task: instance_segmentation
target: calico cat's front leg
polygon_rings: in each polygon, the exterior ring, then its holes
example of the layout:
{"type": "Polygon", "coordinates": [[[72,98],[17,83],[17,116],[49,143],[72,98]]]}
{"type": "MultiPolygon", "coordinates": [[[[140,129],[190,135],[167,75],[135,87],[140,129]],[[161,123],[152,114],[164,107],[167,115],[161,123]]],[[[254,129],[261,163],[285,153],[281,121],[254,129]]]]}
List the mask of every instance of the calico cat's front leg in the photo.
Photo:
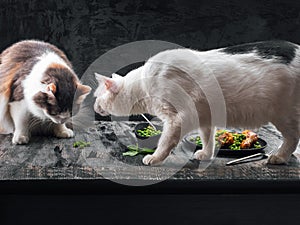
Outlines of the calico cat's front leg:
{"type": "Polygon", "coordinates": [[[181,134],[181,124],[178,120],[174,119],[176,120],[170,120],[166,122],[165,122],[162,135],[158,143],[158,147],[152,155],[146,155],[142,160],[145,165],[157,165],[161,163],[170,153],[173,148],[176,147],[180,140],[181,134]]]}
{"type": "Polygon", "coordinates": [[[55,136],[59,138],[69,138],[74,137],[74,133],[71,129],[67,128],[65,124],[55,124],[54,129],[53,131],[55,136]]]}
{"type": "Polygon", "coordinates": [[[10,114],[14,123],[14,130],[12,142],[14,144],[27,144],[29,141],[29,125],[29,114],[26,107],[26,104],[24,100],[20,101],[10,103],[10,114]]]}

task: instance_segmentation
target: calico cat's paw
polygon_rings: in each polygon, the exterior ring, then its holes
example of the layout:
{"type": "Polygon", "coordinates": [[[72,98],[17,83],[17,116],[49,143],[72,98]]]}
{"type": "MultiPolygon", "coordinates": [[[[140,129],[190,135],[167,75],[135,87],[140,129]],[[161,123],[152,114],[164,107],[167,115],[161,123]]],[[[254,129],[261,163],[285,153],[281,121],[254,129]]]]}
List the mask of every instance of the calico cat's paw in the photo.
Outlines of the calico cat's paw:
{"type": "Polygon", "coordinates": [[[281,164],[286,164],[287,162],[284,158],[276,155],[271,155],[268,159],[267,163],[270,164],[280,165],[281,164]]]}
{"type": "Polygon", "coordinates": [[[29,141],[29,137],[25,135],[14,135],[12,141],[13,144],[21,144],[19,145],[23,144],[27,144],[29,141]]]}
{"type": "Polygon", "coordinates": [[[69,138],[74,137],[74,133],[71,129],[67,128],[63,128],[65,129],[60,129],[54,132],[55,136],[59,138],[69,138]]]}
{"type": "Polygon", "coordinates": [[[146,155],[142,160],[143,164],[148,165],[157,165],[161,164],[162,161],[155,156],[153,155],[146,155]]]}
{"type": "Polygon", "coordinates": [[[211,160],[212,158],[212,156],[203,150],[199,150],[195,152],[194,155],[194,159],[205,161],[206,160],[211,160]]]}

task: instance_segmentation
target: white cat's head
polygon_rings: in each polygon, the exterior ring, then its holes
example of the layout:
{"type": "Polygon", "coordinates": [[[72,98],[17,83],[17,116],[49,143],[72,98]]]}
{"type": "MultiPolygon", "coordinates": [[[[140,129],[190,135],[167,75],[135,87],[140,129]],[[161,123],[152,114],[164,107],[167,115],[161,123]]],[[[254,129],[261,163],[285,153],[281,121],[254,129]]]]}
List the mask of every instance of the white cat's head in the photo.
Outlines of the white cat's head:
{"type": "Polygon", "coordinates": [[[116,74],[113,74],[111,78],[95,73],[96,80],[97,80],[99,84],[98,87],[93,95],[97,98],[96,99],[94,106],[94,111],[103,116],[106,116],[110,114],[114,114],[114,100],[119,93],[121,89],[123,86],[123,80],[124,78],[116,74]]]}

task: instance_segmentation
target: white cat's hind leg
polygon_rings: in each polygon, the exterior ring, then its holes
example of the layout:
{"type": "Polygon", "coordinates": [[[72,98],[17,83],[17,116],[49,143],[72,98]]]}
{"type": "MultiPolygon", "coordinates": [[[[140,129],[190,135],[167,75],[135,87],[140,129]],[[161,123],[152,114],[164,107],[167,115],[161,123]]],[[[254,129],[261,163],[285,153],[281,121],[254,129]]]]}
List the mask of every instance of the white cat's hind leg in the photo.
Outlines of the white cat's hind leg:
{"type": "Polygon", "coordinates": [[[299,138],[293,137],[284,138],[284,139],[283,143],[276,154],[272,155],[268,158],[268,163],[271,164],[286,164],[288,161],[293,152],[296,150],[299,140],[299,138]]]}
{"type": "Polygon", "coordinates": [[[70,138],[74,137],[74,133],[71,129],[67,128],[65,124],[55,124],[54,128],[53,132],[54,130],[54,135],[59,138],[70,138]]]}
{"type": "Polygon", "coordinates": [[[295,120],[290,119],[289,121],[286,121],[278,123],[274,123],[277,129],[281,132],[284,139],[282,144],[277,152],[269,157],[268,162],[270,164],[286,164],[292,154],[297,148],[300,136],[300,132],[299,123],[296,118],[295,120]]]}
{"type": "Polygon", "coordinates": [[[10,114],[14,123],[15,130],[14,131],[12,142],[14,144],[27,144],[29,141],[29,128],[28,130],[29,115],[27,110],[25,101],[23,100],[19,101],[10,103],[10,114]]]}
{"type": "Polygon", "coordinates": [[[203,145],[203,149],[199,150],[194,153],[194,158],[198,160],[210,160],[213,158],[215,145],[215,129],[212,129],[207,127],[205,128],[201,128],[200,131],[200,135],[203,145]]]}

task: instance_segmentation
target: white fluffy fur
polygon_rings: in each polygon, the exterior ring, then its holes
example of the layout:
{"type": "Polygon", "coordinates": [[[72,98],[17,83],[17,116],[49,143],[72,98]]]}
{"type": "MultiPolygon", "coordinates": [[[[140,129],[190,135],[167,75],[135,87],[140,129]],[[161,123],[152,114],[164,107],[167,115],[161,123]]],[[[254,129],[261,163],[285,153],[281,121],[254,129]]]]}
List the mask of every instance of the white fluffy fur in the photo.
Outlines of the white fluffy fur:
{"type": "MultiPolygon", "coordinates": [[[[280,164],[287,162],[292,153],[296,150],[300,135],[300,51],[298,47],[295,59],[288,65],[279,63],[274,59],[263,59],[254,53],[230,55],[218,50],[213,50],[202,52],[186,49],[169,50],[159,53],[148,60],[144,66],[130,72],[123,78],[109,78],[98,76],[99,86],[96,93],[95,111],[104,114],[122,115],[149,113],[157,116],[164,121],[164,128],[155,153],[144,157],[143,162],[149,165],[160,163],[168,156],[170,152],[188,132],[198,129],[203,143],[203,150],[197,151],[194,155],[195,159],[204,160],[211,159],[214,154],[214,135],[215,127],[225,125],[217,120],[211,122],[212,118],[208,99],[225,100],[224,104],[226,108],[224,115],[228,127],[256,128],[271,121],[283,135],[284,141],[278,152],[269,158],[269,163],[280,164]],[[106,81],[113,82],[118,89],[117,94],[104,87],[106,81]],[[219,93],[217,87],[212,85],[215,78],[221,89],[219,93]],[[195,120],[195,108],[198,121],[195,120]],[[201,92],[197,83],[203,88],[201,92]],[[219,96],[220,92],[224,96],[219,96]]],[[[220,108],[219,113],[224,109],[220,108]]]]}
{"type": "Polygon", "coordinates": [[[41,119],[46,119],[47,117],[41,108],[36,106],[36,104],[32,101],[34,95],[41,91],[46,93],[46,89],[47,85],[41,83],[42,78],[44,73],[51,64],[54,63],[60,64],[70,69],[71,70],[67,65],[59,56],[52,52],[50,52],[42,55],[39,59],[39,60],[34,66],[31,72],[26,78],[23,82],[24,93],[24,97],[27,105],[26,109],[28,110],[34,115],[40,118],[41,119]]]}

